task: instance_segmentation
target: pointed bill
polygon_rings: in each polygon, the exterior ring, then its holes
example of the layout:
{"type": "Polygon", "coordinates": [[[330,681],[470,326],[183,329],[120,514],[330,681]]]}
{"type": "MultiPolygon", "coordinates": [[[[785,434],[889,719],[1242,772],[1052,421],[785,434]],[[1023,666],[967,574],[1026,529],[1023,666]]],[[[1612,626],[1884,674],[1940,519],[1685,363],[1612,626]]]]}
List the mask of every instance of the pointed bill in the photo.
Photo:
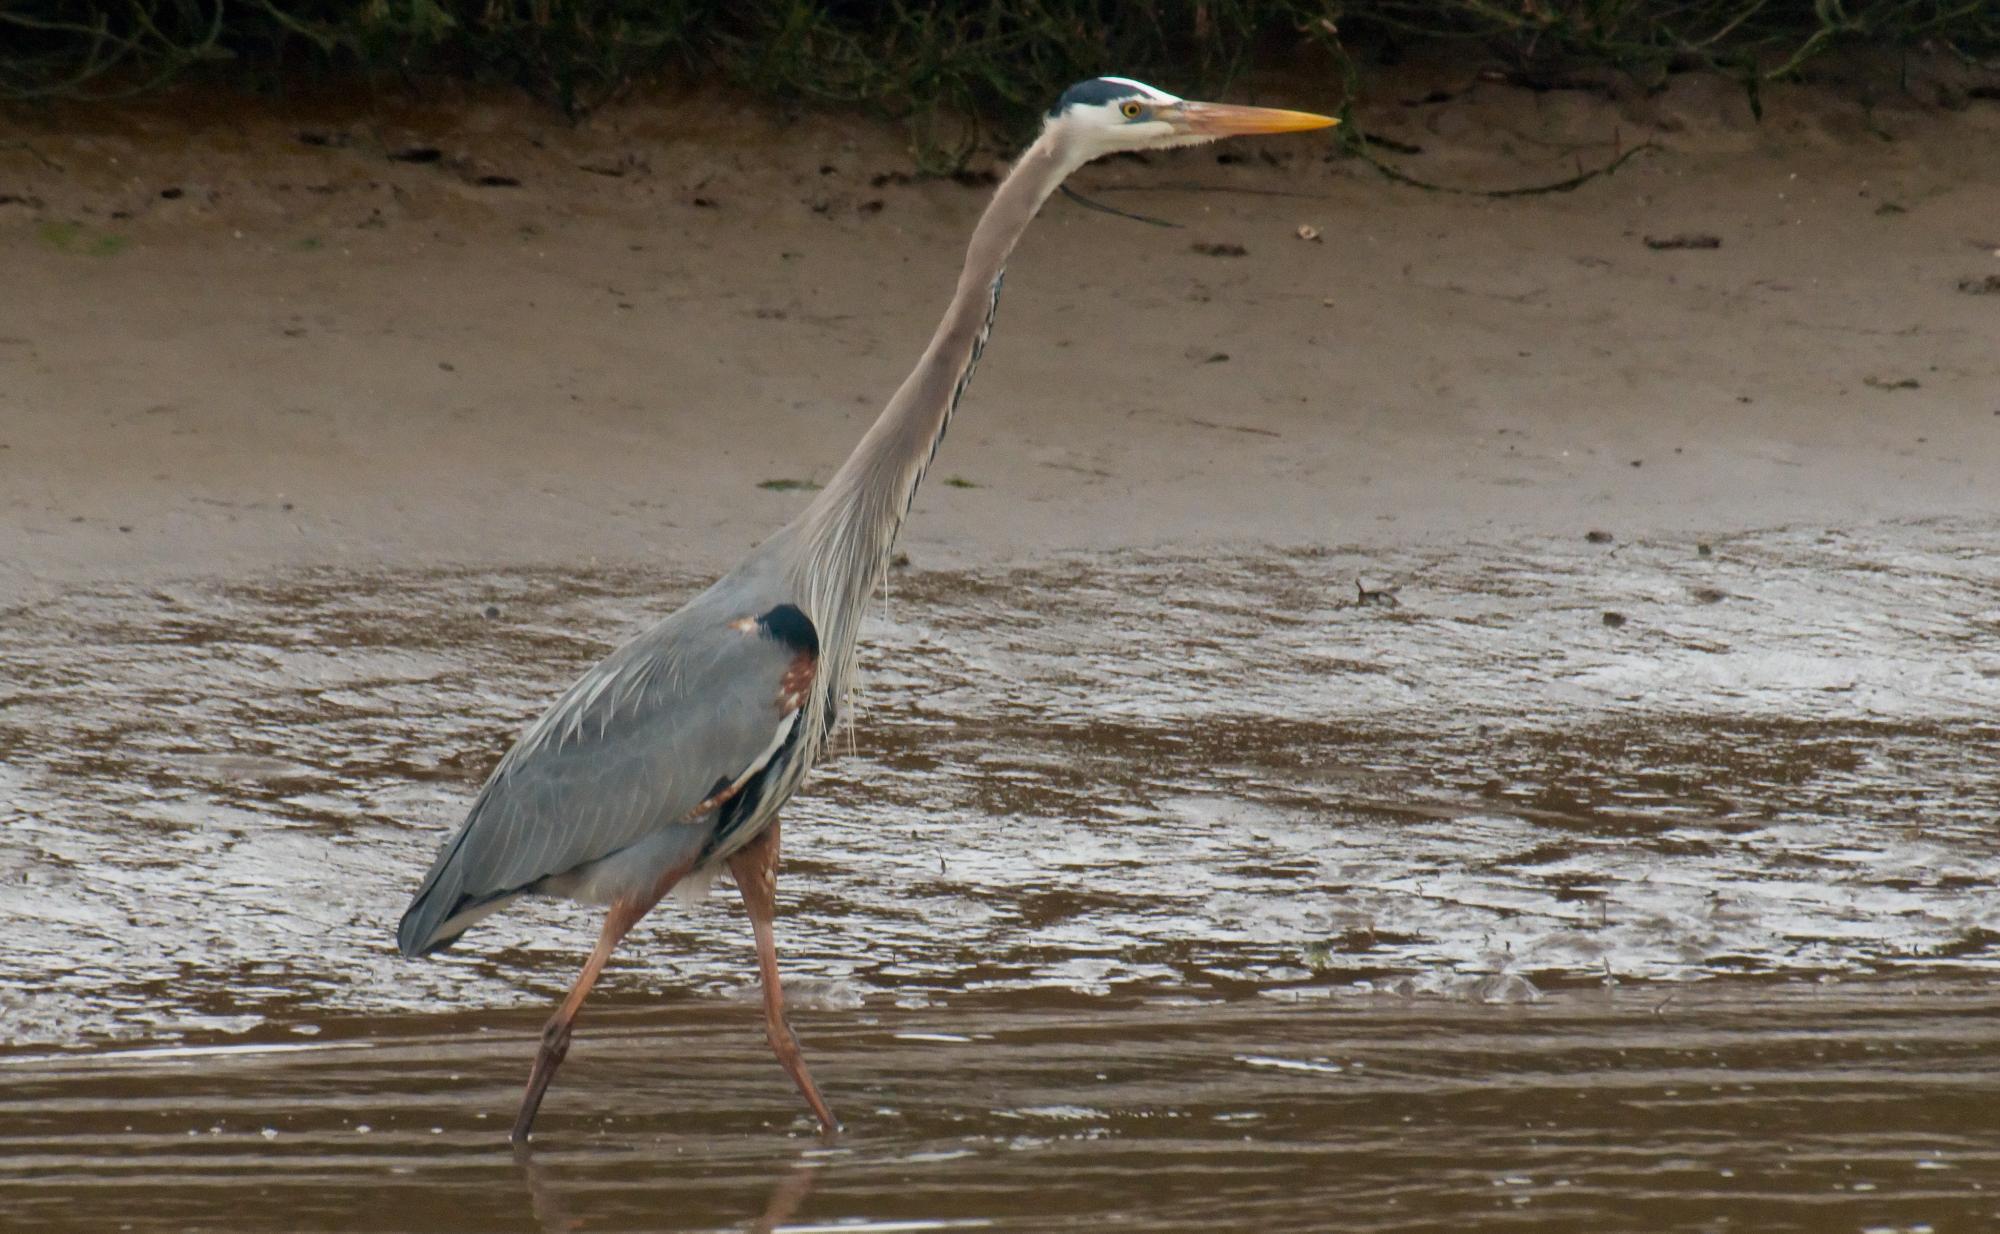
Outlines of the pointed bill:
{"type": "Polygon", "coordinates": [[[1308,131],[1332,126],[1340,123],[1336,118],[1305,112],[1218,103],[1189,101],[1181,105],[1181,111],[1189,130],[1204,137],[1223,137],[1308,131]]]}

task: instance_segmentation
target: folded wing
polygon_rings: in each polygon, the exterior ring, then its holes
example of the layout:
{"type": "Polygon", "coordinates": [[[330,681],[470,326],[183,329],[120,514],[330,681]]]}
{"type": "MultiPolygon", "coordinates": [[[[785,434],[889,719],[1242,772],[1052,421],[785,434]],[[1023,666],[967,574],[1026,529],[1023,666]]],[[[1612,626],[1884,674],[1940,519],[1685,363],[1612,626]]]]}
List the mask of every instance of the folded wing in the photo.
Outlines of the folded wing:
{"type": "Polygon", "coordinates": [[[512,898],[621,854],[665,866],[700,853],[719,808],[781,749],[799,720],[817,662],[817,635],[805,613],[788,603],[735,611],[698,600],[611,654],[577,681],[519,740],[496,767],[457,833],[441,851],[401,922],[397,940],[404,955],[420,955],[447,945],[470,923],[512,898]]]}

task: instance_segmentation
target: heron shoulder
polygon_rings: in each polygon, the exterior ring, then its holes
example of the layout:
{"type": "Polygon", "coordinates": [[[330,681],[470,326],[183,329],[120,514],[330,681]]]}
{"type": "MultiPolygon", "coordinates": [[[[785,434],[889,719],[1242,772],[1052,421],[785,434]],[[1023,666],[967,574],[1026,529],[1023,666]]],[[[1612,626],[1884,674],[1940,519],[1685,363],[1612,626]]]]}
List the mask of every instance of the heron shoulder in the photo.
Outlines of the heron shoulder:
{"type": "Polygon", "coordinates": [[[793,674],[797,657],[817,658],[820,643],[815,625],[800,607],[767,586],[744,585],[732,576],[701,593],[680,609],[627,641],[585,672],[519,739],[494,773],[497,780],[540,758],[579,745],[613,740],[632,727],[658,726],[671,712],[674,727],[737,728],[745,718],[734,713],[757,703],[758,681],[778,682],[793,674]]]}

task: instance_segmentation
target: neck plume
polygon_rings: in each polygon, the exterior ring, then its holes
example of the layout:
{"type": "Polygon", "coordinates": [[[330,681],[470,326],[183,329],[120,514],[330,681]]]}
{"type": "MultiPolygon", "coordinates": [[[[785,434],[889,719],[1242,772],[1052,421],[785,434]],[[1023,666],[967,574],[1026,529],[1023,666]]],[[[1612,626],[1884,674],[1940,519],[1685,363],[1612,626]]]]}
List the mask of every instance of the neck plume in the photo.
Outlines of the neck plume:
{"type": "Polygon", "coordinates": [[[1074,167],[1061,131],[1051,125],[1022,156],[998,188],[975,229],[952,300],[918,363],[822,493],[783,534],[791,541],[793,567],[825,647],[822,672],[832,668],[835,699],[843,694],[862,610],[882,578],[893,543],[983,349],[994,319],[1004,268],[1016,243],[1043,203],[1074,167]]]}

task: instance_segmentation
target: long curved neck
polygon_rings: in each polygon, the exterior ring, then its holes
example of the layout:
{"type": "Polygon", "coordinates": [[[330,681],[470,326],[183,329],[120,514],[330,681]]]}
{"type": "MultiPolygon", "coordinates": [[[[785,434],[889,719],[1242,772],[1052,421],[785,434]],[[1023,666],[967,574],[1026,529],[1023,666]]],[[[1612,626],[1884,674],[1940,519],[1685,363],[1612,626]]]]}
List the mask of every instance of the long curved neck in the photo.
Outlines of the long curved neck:
{"type": "Polygon", "coordinates": [[[787,528],[796,580],[821,633],[824,672],[830,660],[839,692],[844,687],[861,613],[884,573],[895,538],[982,351],[994,320],[1004,266],[1035,213],[1075,166],[1061,128],[1051,124],[1018,161],[996,191],[974,231],[954,295],[919,362],[818,498],[787,528]]]}

